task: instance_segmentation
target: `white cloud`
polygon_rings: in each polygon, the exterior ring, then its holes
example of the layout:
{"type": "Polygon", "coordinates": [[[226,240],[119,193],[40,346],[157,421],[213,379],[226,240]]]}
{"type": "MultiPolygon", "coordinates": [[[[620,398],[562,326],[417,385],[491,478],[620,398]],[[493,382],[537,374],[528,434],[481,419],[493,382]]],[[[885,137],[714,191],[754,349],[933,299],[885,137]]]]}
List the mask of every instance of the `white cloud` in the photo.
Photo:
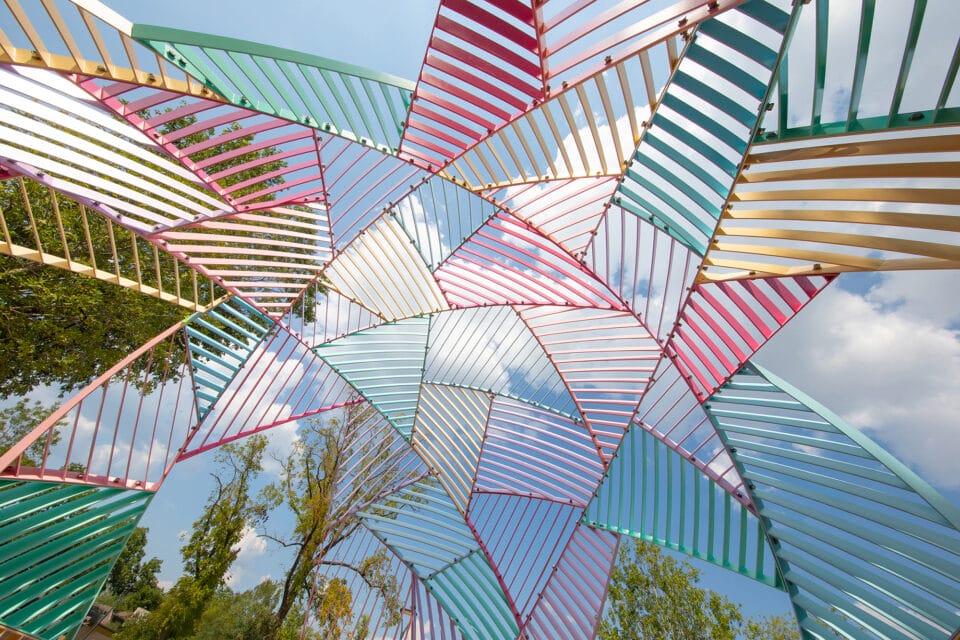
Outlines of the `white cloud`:
{"type": "Polygon", "coordinates": [[[232,548],[237,551],[237,556],[226,579],[227,586],[235,589],[244,578],[251,572],[253,563],[266,552],[267,546],[266,540],[258,535],[253,527],[248,526],[243,530],[242,539],[232,548]]]}
{"type": "Polygon", "coordinates": [[[760,353],[757,360],[880,441],[932,483],[951,488],[960,487],[960,478],[955,471],[956,460],[960,458],[960,440],[957,436],[956,416],[960,414],[960,333],[944,326],[960,318],[960,307],[950,294],[960,286],[960,275],[954,272],[931,274],[887,274],[863,296],[834,286],[819,296],[760,353]]]}

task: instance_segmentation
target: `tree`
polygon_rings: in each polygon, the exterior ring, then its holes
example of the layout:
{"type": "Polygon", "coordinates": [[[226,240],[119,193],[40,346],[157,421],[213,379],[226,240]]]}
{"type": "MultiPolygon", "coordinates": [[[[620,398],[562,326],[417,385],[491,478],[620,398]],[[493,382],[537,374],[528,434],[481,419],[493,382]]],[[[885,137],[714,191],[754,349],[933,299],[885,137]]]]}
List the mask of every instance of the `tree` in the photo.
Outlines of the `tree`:
{"type": "Polygon", "coordinates": [[[148,529],[137,526],[114,565],[107,579],[106,587],[116,599],[116,608],[123,610],[134,610],[139,607],[150,610],[158,606],[164,597],[156,577],[163,561],[155,557],[145,562],[144,561],[148,529]]]}
{"type": "Polygon", "coordinates": [[[622,544],[617,563],[612,572],[608,598],[608,611],[599,628],[599,637],[603,640],[734,640],[742,629],[744,620],[738,606],[716,592],[697,587],[699,572],[687,562],[681,563],[663,554],[658,545],[635,539],[632,544],[625,540],[622,544]]]}
{"type": "Polygon", "coordinates": [[[224,445],[218,452],[216,459],[223,475],[213,474],[216,485],[200,517],[194,522],[191,536],[180,550],[184,563],[184,574],[171,589],[158,608],[141,622],[125,627],[117,637],[121,640],[163,640],[167,638],[187,638],[194,634],[201,616],[224,583],[226,574],[238,553],[238,544],[246,528],[261,520],[265,515],[261,507],[250,496],[251,485],[261,470],[261,463],[266,441],[262,436],[254,436],[240,443],[224,445]]]}
{"type": "MultiPolygon", "coordinates": [[[[305,602],[311,588],[311,575],[319,565],[341,564],[331,559],[331,552],[357,529],[359,522],[355,515],[358,510],[384,494],[387,489],[403,479],[393,465],[383,464],[390,456],[389,439],[382,430],[390,428],[368,404],[347,405],[342,418],[312,421],[303,430],[292,454],[281,462],[281,479],[267,486],[262,493],[267,507],[286,507],[293,515],[293,527],[285,534],[264,534],[268,538],[294,554],[287,568],[275,614],[275,629],[281,628],[296,604],[305,602]],[[367,462],[361,471],[352,470],[352,461],[361,457],[367,462]],[[374,437],[370,437],[370,429],[374,429],[374,437]]],[[[382,596],[389,621],[396,622],[401,610],[395,577],[388,569],[389,557],[382,552],[347,566],[382,596]]],[[[318,603],[317,618],[324,627],[324,637],[338,638],[349,621],[351,595],[345,581],[334,579],[321,586],[327,596],[318,603]]]]}
{"type": "MultiPolygon", "coordinates": [[[[6,452],[26,436],[55,409],[55,405],[47,406],[36,400],[32,405],[26,398],[22,398],[13,405],[0,410],[0,453],[6,452]]],[[[38,467],[48,445],[53,448],[60,440],[60,435],[57,429],[50,430],[49,444],[47,438],[40,438],[25,451],[22,458],[22,465],[30,467],[38,467]]]]}
{"type": "Polygon", "coordinates": [[[795,622],[783,616],[769,616],[748,621],[744,630],[746,640],[800,640],[801,637],[795,622]]]}

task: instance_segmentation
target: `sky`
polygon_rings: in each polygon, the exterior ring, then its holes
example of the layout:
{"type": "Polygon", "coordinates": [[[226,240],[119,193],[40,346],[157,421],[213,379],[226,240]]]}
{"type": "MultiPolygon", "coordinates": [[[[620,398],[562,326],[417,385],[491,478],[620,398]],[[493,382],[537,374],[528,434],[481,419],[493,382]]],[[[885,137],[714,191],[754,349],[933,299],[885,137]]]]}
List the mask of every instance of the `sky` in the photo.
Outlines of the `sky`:
{"type": "MultiPolygon", "coordinates": [[[[756,360],[833,410],[885,446],[955,503],[960,505],[960,475],[954,471],[960,452],[956,423],[960,409],[960,271],[843,275],[760,351],[756,360]]],[[[418,74],[436,7],[434,0],[355,0],[350,3],[276,0],[270,4],[217,0],[169,0],[161,5],[140,0],[112,0],[107,4],[131,21],[220,34],[278,45],[415,79],[418,74]]],[[[143,522],[151,530],[148,551],[165,559],[161,578],[169,585],[179,573],[178,534],[188,531],[209,490],[212,456],[203,454],[178,466],[154,501],[143,522]]],[[[704,571],[703,585],[720,591],[742,604],[748,614],[789,612],[786,596],[729,572],[698,564],[704,571]]],[[[250,531],[241,544],[241,554],[233,570],[231,585],[248,588],[267,575],[278,577],[278,554],[250,531]]],[[[277,439],[291,441],[292,429],[282,431],[277,439]]]]}

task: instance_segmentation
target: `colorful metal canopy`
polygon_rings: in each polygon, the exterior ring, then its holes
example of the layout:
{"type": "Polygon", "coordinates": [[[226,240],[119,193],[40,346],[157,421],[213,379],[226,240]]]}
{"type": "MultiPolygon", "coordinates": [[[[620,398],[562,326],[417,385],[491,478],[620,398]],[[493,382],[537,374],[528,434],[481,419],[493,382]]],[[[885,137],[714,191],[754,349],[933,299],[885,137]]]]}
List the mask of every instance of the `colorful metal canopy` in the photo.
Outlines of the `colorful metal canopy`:
{"type": "Polygon", "coordinates": [[[0,8],[0,252],[140,291],[193,312],[82,389],[0,458],[0,637],[51,639],[74,633],[150,498],[181,460],[254,433],[355,404],[372,407],[346,471],[392,479],[377,496],[344,488],[336,500],[363,524],[318,569],[317,585],[338,577],[353,592],[351,622],[377,638],[523,639],[592,638],[602,613],[609,573],[623,536],[642,538],[742,574],[788,594],[804,638],[946,639],[960,630],[960,512],[905,466],[830,411],[750,360],[768,340],[843,272],[959,267],[960,27],[950,2],[727,0],[604,1],[440,0],[419,78],[412,81],[277,47],[129,22],[96,0],[7,0],[0,8]],[[393,611],[350,565],[384,552],[401,594],[402,611],[393,611]]]}

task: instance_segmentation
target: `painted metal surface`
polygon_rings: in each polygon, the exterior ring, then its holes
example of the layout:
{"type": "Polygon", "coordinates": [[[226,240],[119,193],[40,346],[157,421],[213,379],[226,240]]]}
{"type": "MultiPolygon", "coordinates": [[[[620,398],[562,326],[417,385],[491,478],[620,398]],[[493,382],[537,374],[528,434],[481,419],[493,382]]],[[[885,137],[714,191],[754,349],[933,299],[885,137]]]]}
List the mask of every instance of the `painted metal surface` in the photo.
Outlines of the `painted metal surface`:
{"type": "MultiPolygon", "coordinates": [[[[110,368],[0,456],[1,495],[20,505],[19,492],[56,509],[55,492],[104,497],[111,491],[156,491],[177,463],[229,442],[302,419],[370,409],[345,463],[353,480],[370,473],[392,479],[384,494],[372,495],[348,481],[335,497],[342,516],[362,523],[317,571],[313,600],[323,599],[325,580],[340,579],[351,588],[355,622],[366,616],[368,636],[402,639],[587,639],[595,634],[620,535],[642,537],[788,591],[805,638],[948,638],[957,630],[958,512],[895,460],[810,399],[748,362],[758,350],[842,272],[957,268],[957,77],[960,30],[946,3],[802,3],[785,0],[625,2],[441,0],[417,82],[275,47],[129,22],[95,0],[8,0],[0,6],[0,252],[134,289],[197,312],[110,368]],[[402,610],[391,614],[383,598],[344,566],[383,552],[400,589],[402,610]],[[898,61],[878,75],[885,51],[898,61]]],[[[0,592],[0,625],[47,640],[70,631],[120,540],[107,539],[78,601],[56,600],[65,617],[54,622],[48,602],[0,592]]],[[[0,517],[0,533],[34,521],[15,506],[0,517]]],[[[65,543],[48,535],[35,541],[40,554],[65,543]]]]}

